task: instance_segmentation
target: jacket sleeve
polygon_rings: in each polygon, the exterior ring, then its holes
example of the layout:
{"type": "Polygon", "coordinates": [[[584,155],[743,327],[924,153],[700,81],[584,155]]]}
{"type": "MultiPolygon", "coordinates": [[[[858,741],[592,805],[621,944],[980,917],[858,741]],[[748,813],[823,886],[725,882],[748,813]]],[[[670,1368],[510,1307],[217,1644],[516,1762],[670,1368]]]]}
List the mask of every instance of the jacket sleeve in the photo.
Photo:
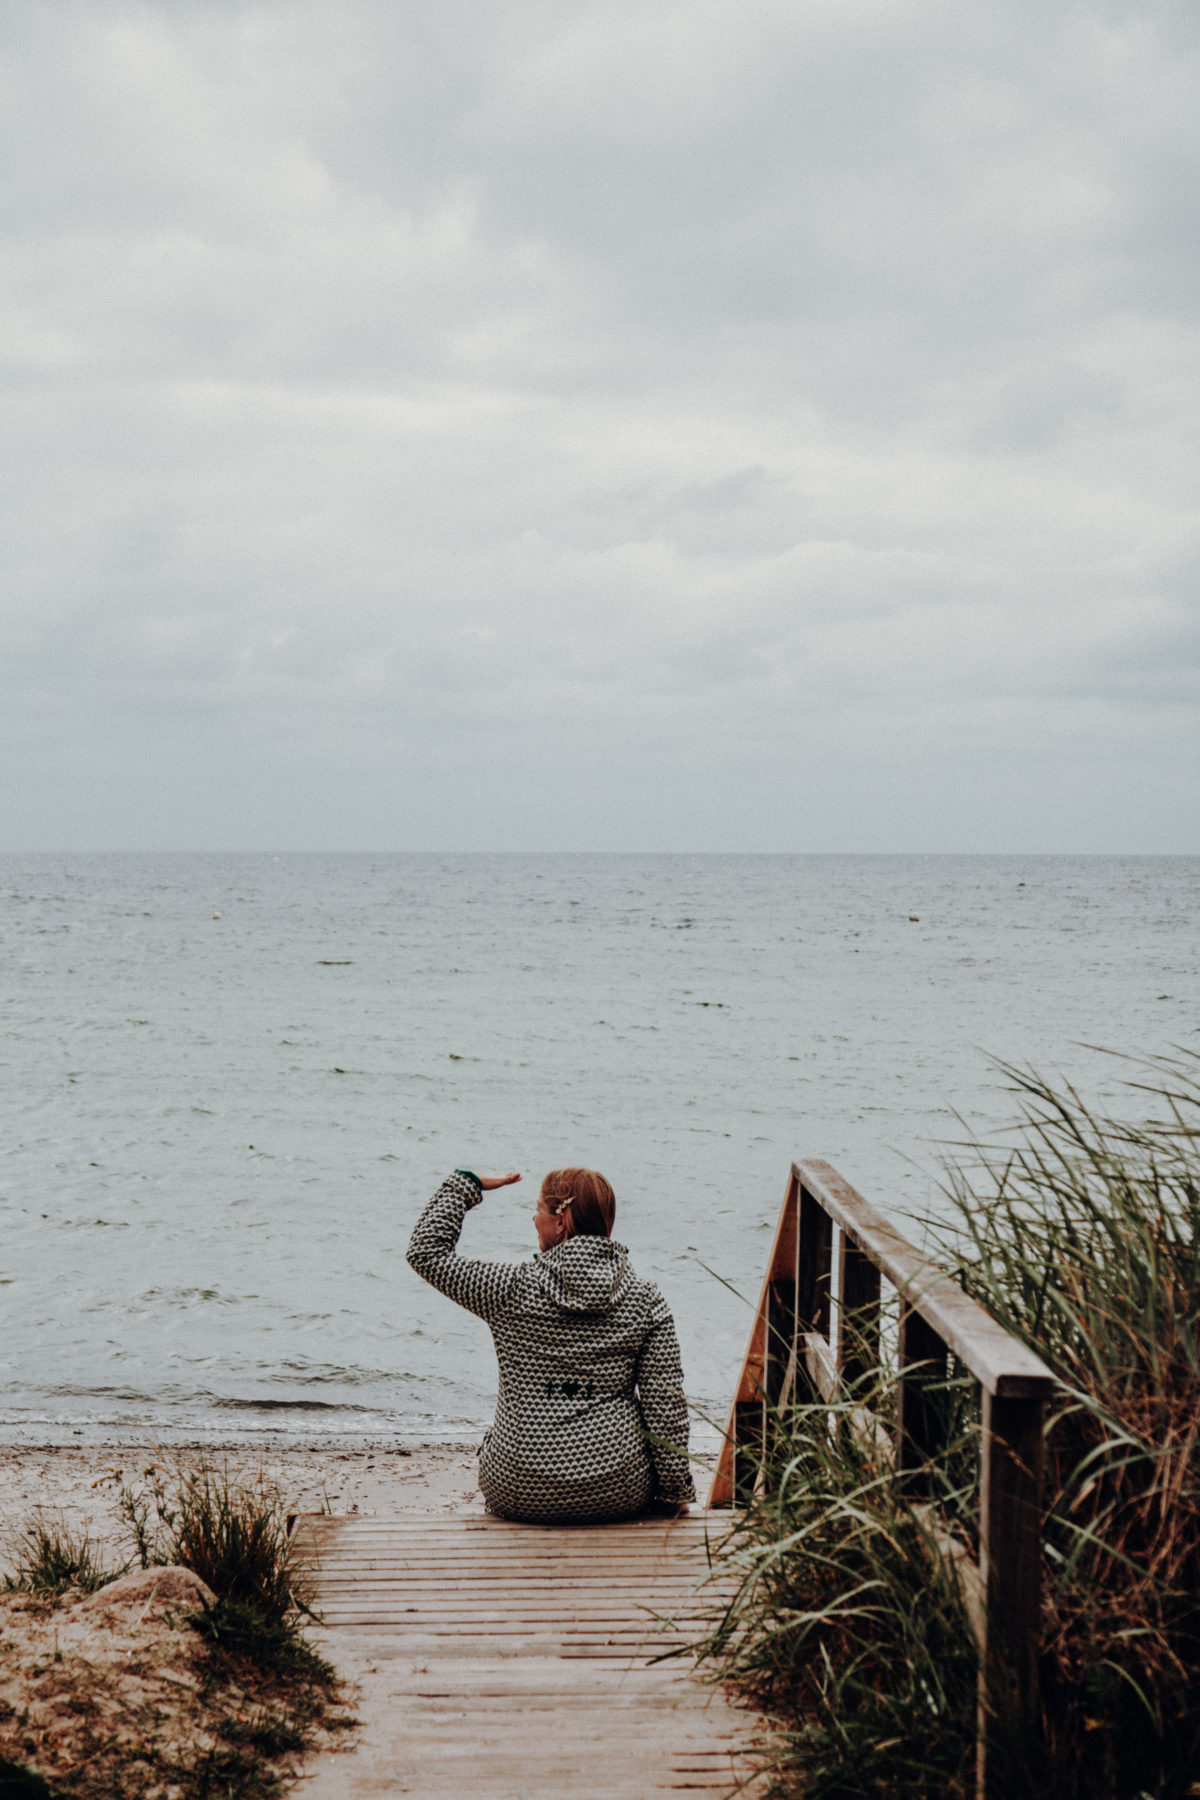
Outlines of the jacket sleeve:
{"type": "Polygon", "coordinates": [[[420,1277],[458,1304],[490,1323],[502,1310],[520,1266],[468,1260],[457,1255],[457,1245],[467,1211],[482,1200],[482,1190],[472,1177],[456,1171],[441,1184],[416,1223],[407,1248],[407,1262],[420,1277]]]}
{"type": "Polygon", "coordinates": [[[655,1497],[666,1502],[681,1504],[695,1500],[695,1490],[687,1454],[689,1423],[683,1384],[681,1357],[673,1319],[661,1295],[652,1315],[652,1325],[639,1357],[636,1376],[639,1403],[655,1473],[655,1497]]]}

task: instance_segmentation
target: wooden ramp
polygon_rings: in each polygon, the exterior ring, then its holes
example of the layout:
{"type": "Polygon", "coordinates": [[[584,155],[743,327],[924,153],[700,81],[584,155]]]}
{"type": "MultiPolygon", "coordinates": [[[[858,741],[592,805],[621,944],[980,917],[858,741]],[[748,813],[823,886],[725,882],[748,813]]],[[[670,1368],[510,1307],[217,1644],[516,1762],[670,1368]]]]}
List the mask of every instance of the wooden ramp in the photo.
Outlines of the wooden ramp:
{"type": "Polygon", "coordinates": [[[659,1795],[729,1795],[748,1771],[756,1721],[696,1678],[686,1657],[659,1664],[651,1659],[695,1635],[715,1600],[712,1590],[698,1592],[707,1570],[705,1515],[595,1527],[533,1527],[481,1516],[412,1514],[385,1520],[307,1515],[297,1523],[298,1543],[312,1570],[328,1655],[364,1687],[363,1728],[348,1754],[327,1755],[300,1791],[301,1800],[365,1800],[398,1794],[424,1800],[647,1800],[659,1795]]]}

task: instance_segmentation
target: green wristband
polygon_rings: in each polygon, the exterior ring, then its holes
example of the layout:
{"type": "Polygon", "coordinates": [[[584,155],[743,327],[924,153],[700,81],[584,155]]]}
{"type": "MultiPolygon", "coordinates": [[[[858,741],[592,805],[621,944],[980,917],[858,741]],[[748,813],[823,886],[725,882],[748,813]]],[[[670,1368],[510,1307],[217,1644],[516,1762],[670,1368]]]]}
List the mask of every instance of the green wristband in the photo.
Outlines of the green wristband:
{"type": "Polygon", "coordinates": [[[453,1172],[465,1177],[474,1182],[482,1194],[482,1184],[478,1175],[469,1169],[456,1168],[453,1172]]]}

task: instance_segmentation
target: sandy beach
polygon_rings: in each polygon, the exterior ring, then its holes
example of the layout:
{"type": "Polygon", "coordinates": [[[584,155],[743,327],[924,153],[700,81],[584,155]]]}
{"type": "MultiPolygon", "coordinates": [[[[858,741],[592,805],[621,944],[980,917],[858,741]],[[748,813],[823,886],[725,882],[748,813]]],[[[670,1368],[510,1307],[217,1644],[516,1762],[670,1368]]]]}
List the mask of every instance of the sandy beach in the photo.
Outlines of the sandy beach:
{"type": "MultiPolygon", "coordinates": [[[[135,1570],[94,1594],[70,1590],[56,1600],[22,1592],[0,1593],[0,1775],[31,1768],[85,1800],[132,1800],[145,1793],[204,1794],[213,1768],[247,1782],[304,1781],[304,1791],[341,1796],[350,1777],[366,1791],[390,1792],[395,1759],[396,1664],[373,1640],[325,1626],[305,1633],[336,1672],[324,1686],[296,1677],[285,1683],[243,1662],[224,1661],[179,1621],[213,1597],[189,1570],[135,1570]]],[[[140,1487],[148,1466],[205,1458],[251,1484],[262,1474],[276,1484],[289,1512],[384,1518],[410,1514],[482,1514],[474,1446],[400,1446],[393,1442],[347,1448],[329,1445],[150,1446],[0,1447],[0,1577],[13,1563],[14,1537],[37,1517],[63,1525],[76,1541],[85,1530],[109,1570],[131,1560],[132,1546],[116,1503],[123,1486],[140,1487]]]]}
{"type": "Polygon", "coordinates": [[[391,1443],[349,1449],[332,1446],[175,1446],[165,1452],[150,1446],[90,1446],[0,1447],[0,1565],[5,1540],[39,1510],[62,1520],[73,1532],[85,1528],[95,1539],[117,1551],[121,1529],[114,1502],[123,1483],[136,1483],[148,1463],[203,1454],[244,1474],[256,1475],[261,1468],[278,1486],[290,1511],[377,1515],[399,1512],[470,1512],[483,1509],[476,1485],[476,1453],[472,1446],[397,1447],[391,1443]]]}
{"type": "MultiPolygon", "coordinates": [[[[347,1748],[358,1739],[347,1727],[359,1705],[373,1715],[373,1667],[322,1632],[318,1636],[342,1679],[329,1688],[281,1684],[244,1666],[207,1662],[200,1637],[179,1629],[179,1617],[213,1597],[189,1571],[137,1571],[96,1593],[69,1592],[57,1600],[0,1590],[0,1783],[30,1767],[88,1800],[128,1800],[147,1791],[208,1792],[202,1767],[238,1768],[243,1778],[292,1781],[305,1769],[324,1765],[319,1752],[347,1748]],[[262,1755],[238,1736],[263,1732],[265,1720],[275,1736],[262,1755]]],[[[147,1467],[205,1459],[253,1485],[261,1474],[277,1486],[288,1511],[365,1516],[481,1512],[474,1447],[399,1447],[393,1442],[371,1445],[178,1445],[166,1450],[147,1445],[0,1447],[0,1580],[16,1566],[21,1530],[39,1519],[93,1541],[93,1558],[111,1570],[133,1560],[133,1546],[116,1502],[123,1486],[141,1488],[147,1467]]]]}

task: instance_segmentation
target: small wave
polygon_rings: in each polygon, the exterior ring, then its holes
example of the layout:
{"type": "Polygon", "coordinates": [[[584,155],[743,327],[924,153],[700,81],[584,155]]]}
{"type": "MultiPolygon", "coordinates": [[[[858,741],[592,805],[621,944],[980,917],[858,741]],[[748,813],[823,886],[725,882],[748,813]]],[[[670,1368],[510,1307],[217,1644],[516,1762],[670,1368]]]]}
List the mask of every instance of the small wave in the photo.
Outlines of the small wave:
{"type": "Polygon", "coordinates": [[[333,1403],[315,1400],[251,1399],[218,1398],[211,1403],[216,1407],[227,1410],[268,1411],[345,1412],[368,1412],[374,1409],[353,1403],[333,1403]]]}
{"type": "Polygon", "coordinates": [[[153,1407],[160,1405],[162,1397],[149,1394],[117,1385],[81,1385],[69,1383],[57,1383],[47,1387],[44,1391],[47,1399],[57,1399],[116,1402],[120,1404],[153,1407]]]}

